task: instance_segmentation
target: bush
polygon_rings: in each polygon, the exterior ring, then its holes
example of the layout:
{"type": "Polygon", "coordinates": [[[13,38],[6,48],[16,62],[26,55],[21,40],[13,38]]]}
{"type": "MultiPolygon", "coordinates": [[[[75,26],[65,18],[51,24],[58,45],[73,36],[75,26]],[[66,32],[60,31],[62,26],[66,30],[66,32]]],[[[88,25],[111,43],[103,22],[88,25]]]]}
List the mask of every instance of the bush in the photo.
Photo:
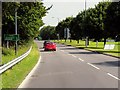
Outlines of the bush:
{"type": "Polygon", "coordinates": [[[14,51],[12,49],[8,49],[3,47],[2,50],[2,55],[12,55],[14,51]]]}

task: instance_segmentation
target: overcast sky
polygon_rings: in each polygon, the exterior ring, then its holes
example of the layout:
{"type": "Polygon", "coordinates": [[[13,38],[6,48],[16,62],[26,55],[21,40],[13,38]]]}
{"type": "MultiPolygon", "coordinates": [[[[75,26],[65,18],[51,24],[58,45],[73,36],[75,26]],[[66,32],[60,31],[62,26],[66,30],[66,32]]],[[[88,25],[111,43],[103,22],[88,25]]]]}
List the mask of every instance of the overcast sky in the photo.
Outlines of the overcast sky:
{"type": "MultiPolygon", "coordinates": [[[[46,26],[47,25],[55,26],[59,23],[58,22],[66,18],[67,17],[73,16],[73,17],[75,16],[81,11],[85,9],[85,2],[84,0],[43,0],[44,6],[49,7],[52,5],[54,6],[50,9],[45,17],[43,17],[43,20],[46,26]]],[[[86,6],[87,6],[86,8],[93,7],[97,4],[99,4],[97,3],[104,0],[86,0],[86,6]]]]}

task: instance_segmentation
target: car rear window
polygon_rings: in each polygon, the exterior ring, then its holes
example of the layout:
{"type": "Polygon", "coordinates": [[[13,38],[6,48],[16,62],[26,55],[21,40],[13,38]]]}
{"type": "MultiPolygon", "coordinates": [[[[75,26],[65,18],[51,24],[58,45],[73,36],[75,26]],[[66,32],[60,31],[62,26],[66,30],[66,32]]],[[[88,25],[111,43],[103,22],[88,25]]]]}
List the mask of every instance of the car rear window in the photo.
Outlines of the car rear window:
{"type": "Polygon", "coordinates": [[[52,42],[48,42],[45,44],[55,44],[52,42]]]}

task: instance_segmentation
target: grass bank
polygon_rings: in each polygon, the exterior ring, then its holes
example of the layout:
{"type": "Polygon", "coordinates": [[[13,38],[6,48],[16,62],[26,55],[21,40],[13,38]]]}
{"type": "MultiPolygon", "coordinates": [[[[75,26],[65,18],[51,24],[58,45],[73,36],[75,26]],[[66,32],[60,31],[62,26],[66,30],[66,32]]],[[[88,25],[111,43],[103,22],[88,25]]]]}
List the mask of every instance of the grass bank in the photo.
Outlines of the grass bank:
{"type": "Polygon", "coordinates": [[[104,42],[98,42],[98,44],[95,43],[97,42],[89,41],[89,44],[87,48],[85,45],[85,41],[80,40],[78,44],[76,40],[72,40],[72,42],[69,41],[71,40],[66,40],[66,43],[65,40],[61,40],[57,41],[59,40],[54,40],[54,42],[59,43],[65,44],[66,45],[70,45],[78,48],[85,49],[93,51],[96,51],[101,53],[108,54],[114,56],[120,57],[120,42],[108,42],[105,44],[115,44],[115,45],[114,49],[110,50],[104,50],[104,42]]]}
{"type": "Polygon", "coordinates": [[[8,88],[17,88],[21,83],[27,75],[32,69],[35,65],[37,62],[39,58],[39,53],[37,45],[34,43],[33,42],[32,47],[33,47],[29,55],[19,63],[5,72],[1,75],[2,77],[2,87],[3,89],[8,88]]]}
{"type": "Polygon", "coordinates": [[[3,47],[2,50],[2,63],[0,64],[4,64],[10,61],[23,54],[30,48],[31,43],[28,44],[24,45],[22,45],[18,46],[17,53],[17,55],[15,55],[15,52],[14,47],[12,47],[8,49],[3,47]]]}

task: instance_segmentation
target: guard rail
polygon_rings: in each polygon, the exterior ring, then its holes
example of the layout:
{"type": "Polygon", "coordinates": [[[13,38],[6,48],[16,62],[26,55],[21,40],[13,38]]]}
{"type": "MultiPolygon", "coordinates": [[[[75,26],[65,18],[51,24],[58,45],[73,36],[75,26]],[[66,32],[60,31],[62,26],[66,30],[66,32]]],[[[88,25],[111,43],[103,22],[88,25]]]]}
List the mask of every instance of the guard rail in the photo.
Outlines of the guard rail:
{"type": "Polygon", "coordinates": [[[25,58],[27,55],[28,57],[28,55],[30,52],[32,48],[32,45],[29,50],[25,53],[17,58],[14,59],[6,64],[4,64],[4,65],[0,67],[0,74],[1,74],[7,70],[15,65],[25,58]]]}

